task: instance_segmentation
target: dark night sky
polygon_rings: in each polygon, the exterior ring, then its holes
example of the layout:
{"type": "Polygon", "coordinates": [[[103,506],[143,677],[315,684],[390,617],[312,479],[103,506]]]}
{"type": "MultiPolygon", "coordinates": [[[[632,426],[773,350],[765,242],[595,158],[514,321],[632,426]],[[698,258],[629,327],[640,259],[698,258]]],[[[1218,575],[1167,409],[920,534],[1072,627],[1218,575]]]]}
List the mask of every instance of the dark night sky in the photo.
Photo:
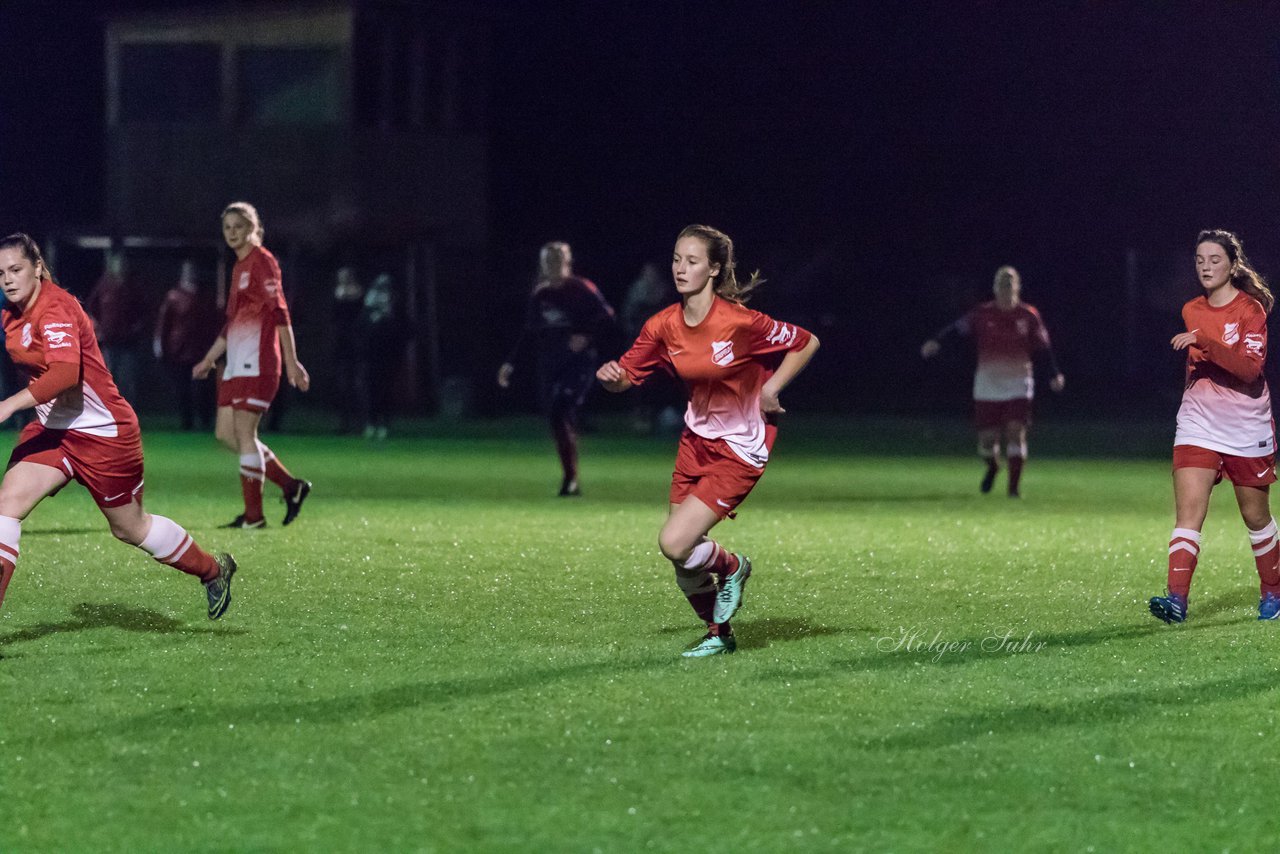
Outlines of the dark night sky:
{"type": "MultiPolygon", "coordinates": [[[[1003,3],[547,2],[514,0],[489,4],[502,10],[493,103],[493,267],[496,279],[526,285],[537,245],[555,237],[573,242],[580,268],[618,299],[644,259],[664,260],[677,229],[692,221],[707,221],[733,234],[745,265],[763,267],[776,287],[761,307],[833,311],[842,324],[896,323],[912,343],[988,290],[992,270],[1006,261],[1022,268],[1030,298],[1063,328],[1067,361],[1085,362],[1089,345],[1071,343],[1121,287],[1126,246],[1168,279],[1168,259],[1188,254],[1196,229],[1211,225],[1238,229],[1264,272],[1280,278],[1280,4],[1003,3]]],[[[11,227],[43,228],[93,220],[101,201],[102,10],[162,6],[155,2],[54,3],[0,0],[0,21],[10,48],[0,109],[0,218],[11,227]]]]}

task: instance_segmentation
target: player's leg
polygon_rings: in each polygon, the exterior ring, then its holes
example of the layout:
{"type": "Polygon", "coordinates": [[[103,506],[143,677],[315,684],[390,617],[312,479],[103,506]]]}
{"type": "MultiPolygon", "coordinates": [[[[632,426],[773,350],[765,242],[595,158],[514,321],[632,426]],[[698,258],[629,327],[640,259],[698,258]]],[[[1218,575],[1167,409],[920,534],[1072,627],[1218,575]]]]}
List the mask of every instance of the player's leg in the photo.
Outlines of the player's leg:
{"type": "Polygon", "coordinates": [[[1000,468],[999,463],[1000,441],[1001,431],[997,428],[981,428],[978,432],[978,455],[985,461],[986,469],[980,485],[980,490],[983,494],[990,492],[1000,468]]]}
{"type": "Polygon", "coordinates": [[[257,432],[262,413],[258,411],[238,408],[231,410],[231,420],[236,449],[239,455],[240,474],[244,511],[226,527],[241,528],[260,528],[265,526],[262,502],[264,471],[265,465],[260,444],[257,438],[257,432]]]}
{"type": "Polygon", "coordinates": [[[21,532],[21,523],[40,501],[62,488],[71,477],[64,468],[25,461],[19,461],[11,465],[0,484],[0,605],[2,605],[7,587],[16,568],[21,532]]]}
{"type": "Polygon", "coordinates": [[[236,568],[235,560],[228,554],[212,555],[200,547],[185,529],[167,517],[147,513],[143,508],[140,493],[126,505],[99,507],[115,537],[148,553],[157,561],[200,579],[206,591],[208,618],[217,619],[224,614],[230,604],[230,583],[236,568]]]}
{"type": "Polygon", "coordinates": [[[1280,619],[1280,549],[1277,536],[1277,526],[1269,508],[1269,484],[1254,486],[1236,484],[1234,490],[1241,516],[1246,525],[1260,581],[1259,619],[1267,620],[1280,619]]]}
{"type": "Polygon", "coordinates": [[[659,546],[663,554],[675,566],[677,581],[697,614],[707,625],[707,634],[693,647],[683,654],[687,657],[699,657],[734,652],[736,644],[728,618],[718,621],[716,613],[720,591],[715,576],[723,577],[739,569],[739,559],[706,535],[722,517],[696,497],[690,495],[678,504],[672,504],[668,518],[659,535],[659,546]]]}
{"type": "Polygon", "coordinates": [[[1020,481],[1027,453],[1027,424],[1020,420],[1009,420],[1004,427],[1004,435],[1005,449],[1008,466],[1008,495],[1015,498],[1020,496],[1020,481]]]}
{"type": "MultiPolygon", "coordinates": [[[[1186,619],[1187,605],[1192,578],[1197,564],[1203,523],[1207,513],[1211,492],[1220,474],[1216,468],[1182,466],[1174,468],[1175,522],[1168,549],[1167,595],[1154,597],[1148,602],[1152,614],[1167,623],[1181,622],[1186,619]]],[[[1207,463],[1208,459],[1192,461],[1207,463]]]]}
{"type": "Polygon", "coordinates": [[[228,405],[219,405],[216,410],[215,421],[215,436],[219,443],[229,450],[238,453],[239,447],[234,430],[234,409],[228,405]]]}

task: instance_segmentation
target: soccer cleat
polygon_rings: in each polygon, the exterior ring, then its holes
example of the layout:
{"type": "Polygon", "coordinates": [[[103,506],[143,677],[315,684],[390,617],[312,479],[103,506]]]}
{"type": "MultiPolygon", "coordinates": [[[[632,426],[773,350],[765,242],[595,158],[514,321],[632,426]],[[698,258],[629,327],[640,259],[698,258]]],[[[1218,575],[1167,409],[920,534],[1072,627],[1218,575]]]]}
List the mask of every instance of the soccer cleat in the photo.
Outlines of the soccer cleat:
{"type": "Polygon", "coordinates": [[[294,481],[284,496],[286,507],[286,512],[282,525],[287,526],[297,518],[303,503],[310,493],[312,486],[311,482],[299,479],[294,481]]]}
{"type": "Polygon", "coordinates": [[[999,470],[998,467],[990,466],[982,479],[980,486],[980,491],[984,494],[988,493],[992,490],[996,476],[999,470]]]}
{"type": "Polygon", "coordinates": [[[219,574],[213,579],[204,583],[208,602],[208,619],[216,620],[223,616],[228,609],[231,599],[231,582],[238,565],[229,553],[218,553],[215,558],[219,568],[219,574]]]}
{"type": "Polygon", "coordinates": [[[751,574],[751,562],[745,555],[735,554],[738,564],[738,569],[725,577],[716,596],[713,614],[713,621],[717,623],[724,623],[729,622],[742,605],[744,587],[751,574]]]}
{"type": "Polygon", "coordinates": [[[572,480],[567,480],[563,481],[561,488],[558,494],[559,497],[577,497],[581,496],[581,492],[580,487],[576,479],[572,480]]]}
{"type": "Polygon", "coordinates": [[[1187,609],[1187,598],[1176,594],[1169,593],[1165,596],[1152,597],[1149,601],[1149,608],[1152,615],[1166,623],[1181,623],[1185,621],[1187,609]]]}
{"type": "Polygon", "coordinates": [[[1275,620],[1280,619],[1280,596],[1270,593],[1266,593],[1260,598],[1258,620],[1275,620]]]}
{"type": "Polygon", "coordinates": [[[736,649],[736,640],[732,633],[724,636],[708,633],[694,646],[682,653],[682,657],[694,658],[733,653],[736,649]]]}
{"type": "Polygon", "coordinates": [[[259,529],[267,527],[265,519],[261,519],[253,521],[246,520],[245,515],[241,514],[230,522],[219,527],[226,529],[259,529]]]}

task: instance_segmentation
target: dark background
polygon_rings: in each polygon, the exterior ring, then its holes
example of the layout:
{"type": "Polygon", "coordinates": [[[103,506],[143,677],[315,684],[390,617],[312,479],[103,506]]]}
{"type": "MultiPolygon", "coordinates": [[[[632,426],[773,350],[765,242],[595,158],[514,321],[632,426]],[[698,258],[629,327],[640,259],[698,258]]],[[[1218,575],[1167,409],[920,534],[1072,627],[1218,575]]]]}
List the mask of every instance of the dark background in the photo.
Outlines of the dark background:
{"type": "MultiPolygon", "coordinates": [[[[617,305],[644,261],[665,262],[676,232],[690,222],[710,222],[734,236],[742,267],[760,268],[770,281],[754,306],[814,328],[827,346],[792,394],[810,405],[843,411],[961,410],[970,363],[954,354],[926,368],[915,355],[921,340],[988,294],[994,268],[1008,262],[1022,270],[1026,299],[1042,309],[1068,377],[1068,393],[1048,408],[1164,412],[1177,396],[1180,359],[1167,349],[1181,302],[1197,294],[1190,262],[1196,231],[1211,226],[1236,230],[1263,274],[1280,275],[1280,4],[999,3],[513,2],[485,3],[500,16],[493,48],[490,280],[479,300],[492,303],[494,322],[476,333],[491,342],[494,364],[475,365],[473,381],[484,388],[513,330],[541,243],[560,238],[573,244],[579,272],[595,280],[617,305]]],[[[103,205],[103,19],[108,12],[173,6],[154,2],[52,2],[0,1],[6,56],[0,84],[0,225],[35,232],[95,222],[103,205]]]]}

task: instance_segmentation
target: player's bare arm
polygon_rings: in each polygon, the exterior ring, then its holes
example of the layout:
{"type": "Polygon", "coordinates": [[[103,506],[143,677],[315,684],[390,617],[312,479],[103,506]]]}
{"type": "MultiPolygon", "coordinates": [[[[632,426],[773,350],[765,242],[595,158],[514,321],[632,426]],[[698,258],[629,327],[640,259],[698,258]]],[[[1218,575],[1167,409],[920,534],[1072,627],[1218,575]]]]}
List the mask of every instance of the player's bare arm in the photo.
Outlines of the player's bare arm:
{"type": "Polygon", "coordinates": [[[297,358],[293,332],[291,326],[280,324],[277,328],[286,375],[290,385],[304,392],[308,391],[310,383],[309,374],[297,358]]]}
{"type": "Polygon", "coordinates": [[[816,335],[811,335],[809,342],[801,350],[788,352],[784,357],[776,372],[761,387],[760,409],[764,414],[784,413],[785,409],[780,405],[779,396],[781,392],[807,365],[821,345],[816,335]]]}
{"type": "Polygon", "coordinates": [[[601,365],[597,371],[596,376],[606,390],[615,393],[622,393],[633,386],[629,378],[617,360],[612,360],[601,365]]]}
{"type": "Polygon", "coordinates": [[[197,380],[206,378],[209,374],[217,360],[225,354],[227,343],[225,337],[219,336],[211,346],[205,357],[192,367],[192,377],[197,380]]]}

